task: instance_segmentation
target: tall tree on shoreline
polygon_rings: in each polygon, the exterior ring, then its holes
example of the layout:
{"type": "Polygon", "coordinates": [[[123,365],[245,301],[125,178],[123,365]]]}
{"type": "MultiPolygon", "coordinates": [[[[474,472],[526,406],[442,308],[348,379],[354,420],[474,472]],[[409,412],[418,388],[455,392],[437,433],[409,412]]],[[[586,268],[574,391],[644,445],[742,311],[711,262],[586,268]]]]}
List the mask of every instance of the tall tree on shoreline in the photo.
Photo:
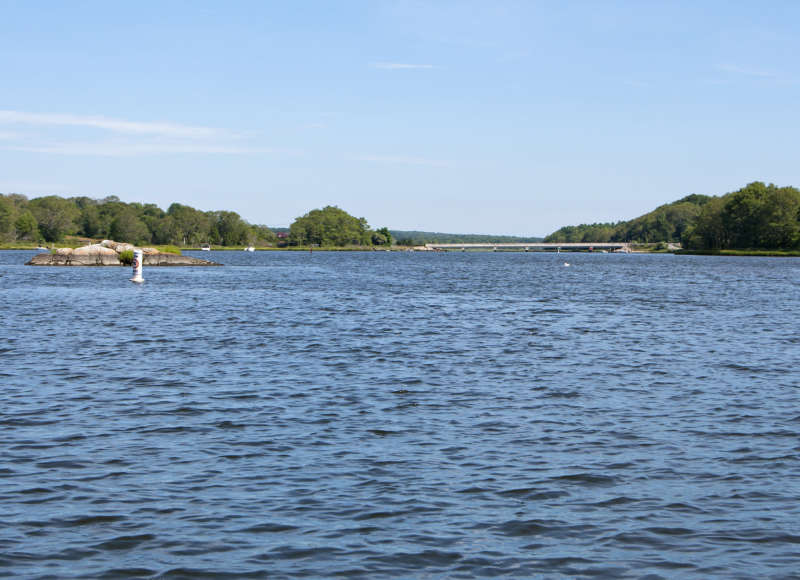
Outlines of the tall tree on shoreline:
{"type": "Polygon", "coordinates": [[[779,187],[773,184],[766,185],[761,182],[754,182],[739,190],[715,199],[706,205],[695,223],[683,238],[688,248],[704,250],[733,249],[794,249],[800,247],[800,191],[793,187],[779,187]]]}
{"type": "Polygon", "coordinates": [[[267,226],[250,224],[233,211],[202,211],[174,202],[166,212],[154,204],[126,203],[114,195],[98,200],[83,196],[66,199],[56,196],[47,196],[30,200],[19,194],[0,195],[0,242],[37,241],[58,242],[66,235],[73,234],[92,239],[112,238],[138,244],[157,244],[196,245],[208,242],[222,245],[273,244],[277,240],[275,235],[267,226]]]}
{"type": "Polygon", "coordinates": [[[369,229],[367,222],[364,218],[357,218],[335,206],[326,206],[325,208],[313,210],[295,220],[290,227],[289,240],[292,245],[342,246],[355,245],[371,245],[371,233],[369,229]]]}
{"type": "Polygon", "coordinates": [[[57,196],[49,196],[30,200],[29,207],[38,224],[39,231],[46,242],[56,242],[62,239],[64,235],[76,233],[78,227],[76,222],[80,215],[78,208],[70,201],[57,196]]]}

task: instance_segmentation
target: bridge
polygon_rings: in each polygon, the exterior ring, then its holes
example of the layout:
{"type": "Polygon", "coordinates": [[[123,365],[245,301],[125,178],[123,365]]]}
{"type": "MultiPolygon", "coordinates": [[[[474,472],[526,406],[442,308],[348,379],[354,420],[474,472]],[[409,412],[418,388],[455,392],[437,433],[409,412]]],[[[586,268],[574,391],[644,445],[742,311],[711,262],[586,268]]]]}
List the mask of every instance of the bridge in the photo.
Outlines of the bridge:
{"type": "Polygon", "coordinates": [[[523,242],[519,243],[429,243],[424,245],[427,250],[454,250],[458,251],[477,250],[489,250],[493,251],[504,250],[530,251],[535,250],[544,251],[548,250],[553,251],[566,250],[573,251],[577,250],[592,251],[606,251],[631,252],[630,243],[626,242],[592,242],[570,243],[538,243],[523,242]]]}

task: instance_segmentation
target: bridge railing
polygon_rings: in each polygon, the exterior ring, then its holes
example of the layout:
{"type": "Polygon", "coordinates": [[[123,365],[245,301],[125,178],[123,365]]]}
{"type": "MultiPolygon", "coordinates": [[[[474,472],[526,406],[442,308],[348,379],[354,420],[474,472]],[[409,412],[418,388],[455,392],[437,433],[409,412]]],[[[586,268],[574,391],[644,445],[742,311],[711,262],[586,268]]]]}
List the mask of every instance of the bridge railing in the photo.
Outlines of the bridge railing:
{"type": "Polygon", "coordinates": [[[516,248],[528,250],[535,249],[550,249],[554,250],[563,249],[569,250],[578,249],[584,249],[591,250],[595,249],[606,250],[610,249],[615,250],[619,249],[625,251],[630,251],[630,243],[624,242],[613,242],[549,243],[541,242],[539,243],[431,243],[425,244],[426,248],[432,250],[445,250],[490,249],[494,250],[501,249],[509,249],[516,248]]]}

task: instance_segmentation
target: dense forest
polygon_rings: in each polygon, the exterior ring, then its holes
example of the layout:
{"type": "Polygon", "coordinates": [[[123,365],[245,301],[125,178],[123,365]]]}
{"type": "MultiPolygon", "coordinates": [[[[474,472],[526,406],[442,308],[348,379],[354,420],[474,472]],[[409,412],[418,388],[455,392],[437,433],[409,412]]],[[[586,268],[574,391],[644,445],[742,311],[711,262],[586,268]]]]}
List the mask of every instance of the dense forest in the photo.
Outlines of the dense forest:
{"type": "Polygon", "coordinates": [[[0,195],[0,242],[57,243],[68,235],[94,239],[108,238],[141,245],[145,244],[191,246],[206,244],[222,246],[269,245],[285,244],[293,245],[342,246],[352,245],[365,246],[392,244],[392,237],[387,228],[372,231],[364,218],[356,218],[334,206],[312,211],[294,221],[283,240],[279,240],[275,233],[266,226],[250,224],[233,211],[202,211],[175,202],[165,211],[153,204],[126,203],[113,196],[98,200],[82,197],[64,198],[53,196],[30,199],[20,194],[0,195]]]}
{"type": "Polygon", "coordinates": [[[356,218],[336,206],[326,206],[325,208],[313,210],[295,220],[289,228],[288,240],[291,245],[332,247],[355,246],[392,245],[392,237],[386,227],[375,231],[371,230],[365,218],[356,218]]]}
{"type": "Polygon", "coordinates": [[[670,204],[663,205],[644,215],[628,221],[590,224],[563,227],[544,239],[549,242],[681,242],[685,248],[696,250],[725,250],[730,249],[755,250],[800,249],[800,190],[793,187],[779,187],[773,184],[766,185],[761,182],[753,182],[741,189],[718,197],[692,194],[670,204]]]}
{"type": "MultiPolygon", "coordinates": [[[[233,211],[203,211],[175,202],[165,211],[153,204],[126,203],[113,196],[98,200],[85,197],[64,198],[49,196],[31,199],[19,194],[0,195],[0,242],[57,243],[67,235],[96,239],[106,238],[138,244],[195,246],[206,243],[219,246],[280,245],[335,247],[348,246],[421,245],[427,243],[466,243],[537,242],[541,238],[457,234],[371,229],[364,218],[357,218],[334,206],[313,210],[295,220],[289,228],[280,229],[280,237],[266,226],[250,224],[233,211]]],[[[686,248],[696,250],[800,250],[800,189],[753,182],[741,189],[718,197],[692,194],[629,221],[565,226],[544,239],[548,242],[633,242],[637,243],[680,242],[686,248]]]]}
{"type": "Polygon", "coordinates": [[[196,246],[206,243],[219,246],[276,245],[335,247],[350,246],[422,245],[426,243],[535,242],[542,238],[441,233],[414,231],[391,231],[385,227],[373,230],[364,218],[357,218],[334,206],[313,210],[298,218],[287,228],[273,228],[250,224],[233,211],[201,211],[188,206],[174,203],[165,211],[153,204],[126,203],[113,196],[98,200],[82,197],[64,198],[53,196],[31,199],[19,194],[0,195],[0,242],[56,243],[68,235],[95,239],[104,238],[128,241],[137,244],[167,244],[183,246],[196,246]]]}
{"type": "Polygon", "coordinates": [[[695,223],[703,208],[713,198],[709,196],[692,194],[672,203],[660,206],[653,211],[631,220],[612,223],[597,223],[563,227],[545,238],[545,242],[637,242],[641,243],[662,242],[681,242],[684,235],[695,223]]]}
{"type": "Polygon", "coordinates": [[[65,198],[50,196],[28,200],[24,195],[0,195],[0,241],[25,241],[49,243],[60,242],[67,234],[90,238],[106,238],[129,242],[139,245],[154,244],[197,245],[204,243],[227,246],[274,243],[276,239],[275,235],[267,226],[249,224],[236,213],[229,211],[202,211],[175,202],[165,211],[153,204],[126,203],[113,196],[98,200],[82,197],[65,198]]]}
{"type": "Polygon", "coordinates": [[[800,249],[800,190],[793,187],[779,187],[758,182],[754,182],[738,191],[710,200],[702,209],[691,229],[682,237],[686,248],[704,250],[735,249],[800,249]]]}

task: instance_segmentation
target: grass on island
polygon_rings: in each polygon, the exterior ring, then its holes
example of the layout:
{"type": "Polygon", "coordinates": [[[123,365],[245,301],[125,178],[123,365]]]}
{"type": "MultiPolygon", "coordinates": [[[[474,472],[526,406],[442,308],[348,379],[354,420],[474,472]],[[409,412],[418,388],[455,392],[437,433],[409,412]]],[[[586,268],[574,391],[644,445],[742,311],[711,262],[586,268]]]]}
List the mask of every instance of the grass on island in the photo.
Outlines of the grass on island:
{"type": "Polygon", "coordinates": [[[676,251],[677,254],[688,255],[701,255],[724,256],[739,256],[762,257],[800,257],[800,250],[748,250],[742,249],[736,250],[731,249],[727,250],[682,250],[676,251]]]}
{"type": "Polygon", "coordinates": [[[15,241],[17,242],[8,242],[0,243],[0,250],[34,250],[40,247],[39,244],[23,242],[15,241]]]}
{"type": "Polygon", "coordinates": [[[134,256],[134,252],[131,250],[126,250],[119,253],[118,256],[119,261],[124,265],[131,265],[133,261],[134,256]]]}
{"type": "Polygon", "coordinates": [[[172,245],[158,245],[154,246],[150,246],[158,250],[162,253],[181,255],[182,251],[178,246],[172,245]]]}

